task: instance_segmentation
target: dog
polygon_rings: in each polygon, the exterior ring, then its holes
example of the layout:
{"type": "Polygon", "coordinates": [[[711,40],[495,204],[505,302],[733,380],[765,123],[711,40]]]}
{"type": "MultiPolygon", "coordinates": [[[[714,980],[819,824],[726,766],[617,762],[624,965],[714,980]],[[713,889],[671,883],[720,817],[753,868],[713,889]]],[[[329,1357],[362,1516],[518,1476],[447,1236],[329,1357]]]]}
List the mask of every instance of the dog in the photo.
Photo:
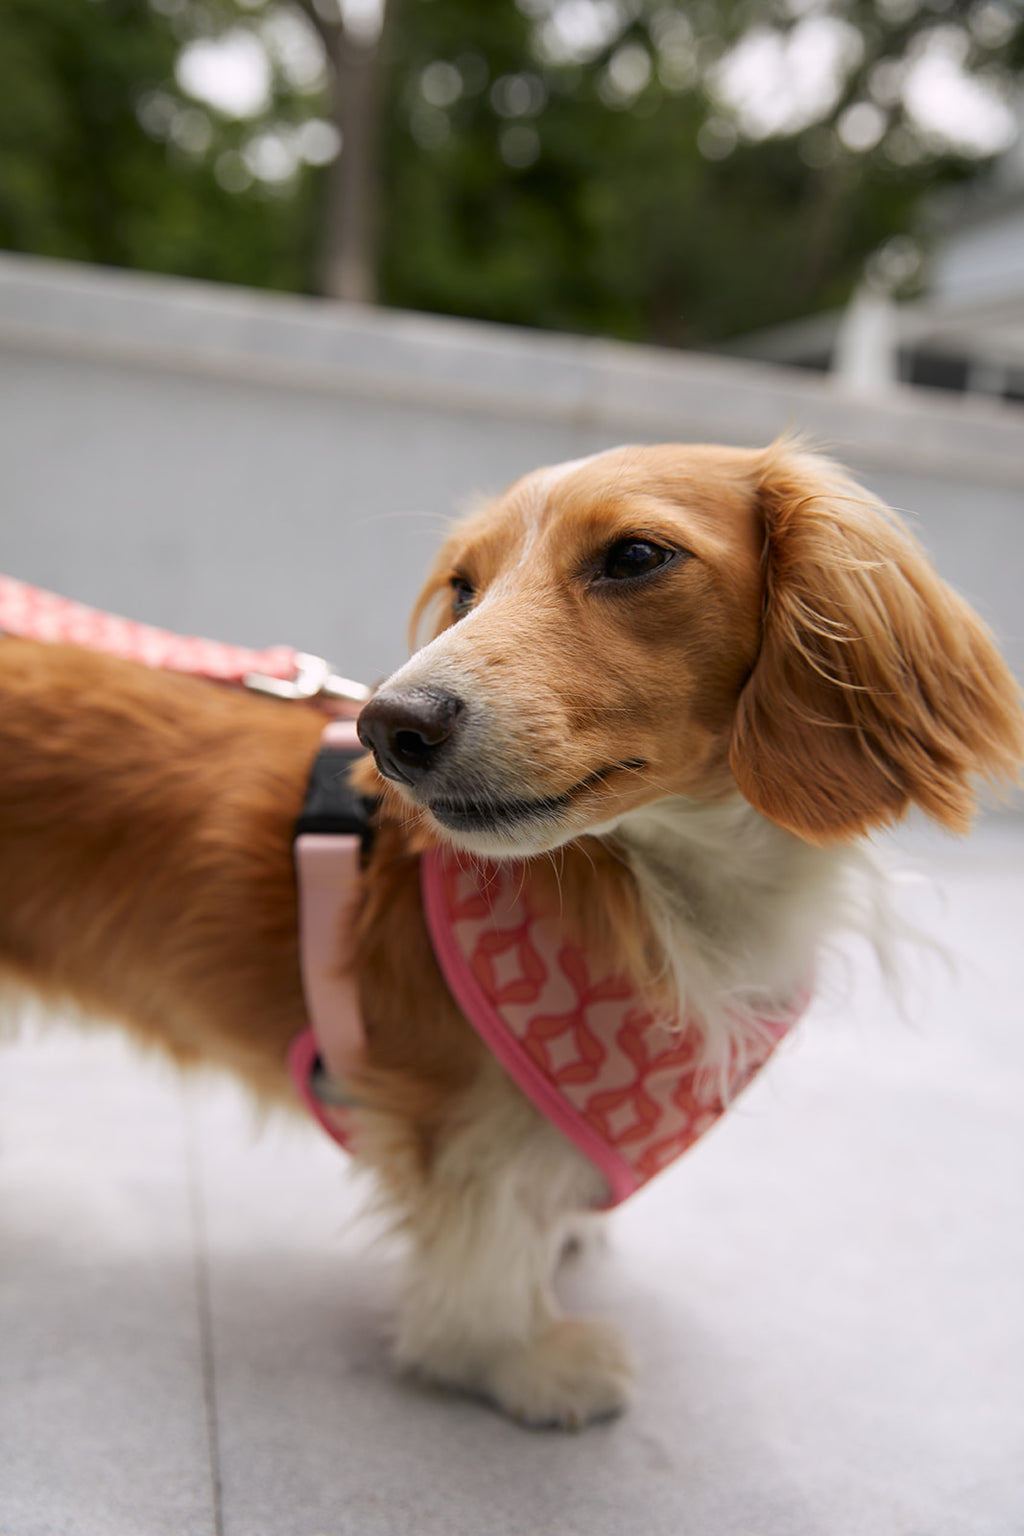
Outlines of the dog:
{"type": "MultiPolygon", "coordinates": [[[[763,450],[674,446],[620,448],[529,474],[454,529],[442,548],[412,617],[431,637],[370,699],[357,723],[367,754],[353,774],[379,807],[348,935],[337,949],[358,990],[366,1047],[349,1080],[351,1147],[408,1237],[411,1260],[394,1342],[398,1362],[425,1377],[484,1396],[525,1424],[575,1426],[621,1411],[630,1394],[631,1362],[620,1333],[603,1321],[562,1316],[551,1287],[559,1250],[578,1215],[608,1198],[599,1167],[530,1101],[470,1025],[445,982],[429,940],[419,870],[430,850],[529,879],[532,902],[641,997],[650,1017],[695,1032],[700,1071],[725,1078],[770,1022],[789,1019],[812,984],[816,953],[844,927],[883,928],[886,896],[864,840],[915,806],[952,833],[967,830],[979,780],[1014,782],[1024,750],[1019,692],[980,619],[939,577],[896,517],[829,462],[785,440],[763,450]]],[[[283,1064],[304,1021],[291,838],[323,727],[316,712],[68,647],[7,638],[0,645],[0,964],[8,981],[125,1026],[181,1063],[223,1066],[269,1102],[295,1104],[283,1064]]]]}

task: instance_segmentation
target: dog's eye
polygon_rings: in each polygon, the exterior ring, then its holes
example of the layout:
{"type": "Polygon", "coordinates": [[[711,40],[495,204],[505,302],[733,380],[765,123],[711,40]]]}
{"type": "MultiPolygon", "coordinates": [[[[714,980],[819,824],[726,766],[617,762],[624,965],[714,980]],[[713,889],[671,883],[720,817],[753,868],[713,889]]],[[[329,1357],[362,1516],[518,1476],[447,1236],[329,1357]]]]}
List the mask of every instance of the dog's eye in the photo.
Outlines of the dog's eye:
{"type": "Polygon", "coordinates": [[[673,551],[642,538],[626,538],[618,541],[609,548],[605,556],[602,574],[605,579],[621,581],[649,574],[672,558],[673,551]]]}
{"type": "Polygon", "coordinates": [[[458,619],[471,607],[475,597],[475,591],[471,583],[462,576],[452,576],[450,583],[452,594],[451,610],[454,619],[458,619]]]}

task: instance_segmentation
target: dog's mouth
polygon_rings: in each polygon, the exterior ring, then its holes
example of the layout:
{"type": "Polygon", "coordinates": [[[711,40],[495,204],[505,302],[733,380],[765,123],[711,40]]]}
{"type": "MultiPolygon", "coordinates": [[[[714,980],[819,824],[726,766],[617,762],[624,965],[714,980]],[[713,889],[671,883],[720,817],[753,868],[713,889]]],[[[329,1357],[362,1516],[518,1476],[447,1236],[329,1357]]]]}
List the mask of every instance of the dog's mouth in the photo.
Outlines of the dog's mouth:
{"type": "Polygon", "coordinates": [[[457,833],[494,833],[513,834],[529,825],[559,819],[575,802],[619,772],[637,772],[645,766],[643,759],[630,759],[597,770],[561,794],[541,798],[508,800],[486,799],[472,801],[454,798],[442,798],[428,801],[428,809],[438,823],[450,831],[457,833]]]}

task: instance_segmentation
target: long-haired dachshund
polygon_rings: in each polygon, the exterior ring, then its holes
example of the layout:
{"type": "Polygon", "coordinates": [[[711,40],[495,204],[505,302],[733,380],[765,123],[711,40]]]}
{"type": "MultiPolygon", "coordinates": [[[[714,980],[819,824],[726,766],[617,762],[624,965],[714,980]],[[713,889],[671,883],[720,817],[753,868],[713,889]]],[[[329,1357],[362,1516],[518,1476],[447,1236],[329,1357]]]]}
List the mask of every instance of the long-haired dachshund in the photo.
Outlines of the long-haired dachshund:
{"type": "MultiPolygon", "coordinates": [[[[623,448],[527,475],[449,535],[414,615],[434,637],[377,691],[358,722],[368,756],[355,772],[380,805],[348,934],[338,936],[337,964],[352,968],[365,1032],[365,1051],[346,1081],[353,1153],[371,1168],[409,1238],[412,1259],[395,1345],[400,1362],[434,1379],[484,1394],[524,1422],[576,1424],[619,1410],[629,1393],[629,1355],[613,1327],[560,1314],[550,1284],[559,1246],[575,1213],[609,1199],[601,1164],[536,1106],[470,1024],[443,977],[429,939],[419,866],[440,847],[449,873],[476,867],[528,892],[532,910],[564,927],[566,954],[588,954],[599,993],[627,1010],[630,1050],[646,1051],[653,1031],[669,1056],[685,1034],[691,1074],[729,1083],[751,1047],[800,1009],[821,943],[864,916],[863,881],[877,881],[861,840],[915,806],[954,833],[969,827],[977,777],[1014,781],[1024,748],[1018,691],[982,622],[939,577],[895,517],[830,463],[784,442],[763,451],[677,446],[623,448]]],[[[294,1101],[284,1061],[306,1018],[299,968],[292,834],[323,724],[314,712],[66,647],[5,638],[0,647],[0,961],[9,980],[125,1025],[182,1061],[221,1064],[267,1099],[294,1101]]]]}

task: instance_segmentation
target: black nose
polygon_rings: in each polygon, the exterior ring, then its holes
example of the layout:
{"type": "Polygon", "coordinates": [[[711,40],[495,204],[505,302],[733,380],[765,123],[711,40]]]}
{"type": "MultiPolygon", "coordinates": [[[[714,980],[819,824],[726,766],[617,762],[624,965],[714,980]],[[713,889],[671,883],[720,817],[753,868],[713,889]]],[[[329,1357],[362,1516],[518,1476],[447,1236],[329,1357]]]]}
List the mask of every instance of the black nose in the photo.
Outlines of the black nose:
{"type": "Polygon", "coordinates": [[[379,771],[388,778],[410,785],[416,784],[435,767],[445,745],[454,733],[463,705],[459,698],[440,689],[416,688],[397,694],[383,693],[372,699],[362,710],[357,723],[358,738],[374,755],[379,771]]]}

